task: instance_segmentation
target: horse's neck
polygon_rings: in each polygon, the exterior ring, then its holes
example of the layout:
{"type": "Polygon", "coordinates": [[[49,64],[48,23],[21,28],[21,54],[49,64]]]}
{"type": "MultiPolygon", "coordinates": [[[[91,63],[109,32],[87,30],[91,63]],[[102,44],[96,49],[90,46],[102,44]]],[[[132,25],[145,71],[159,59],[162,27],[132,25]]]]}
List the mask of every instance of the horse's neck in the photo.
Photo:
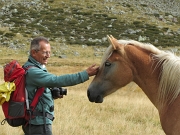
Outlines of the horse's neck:
{"type": "Polygon", "coordinates": [[[134,76],[134,81],[144,92],[154,105],[157,107],[157,103],[156,105],[157,99],[157,95],[159,82],[158,80],[159,74],[158,70],[154,70],[153,63],[153,62],[150,57],[150,52],[147,51],[138,47],[132,46],[127,46],[127,50],[126,52],[128,57],[132,64],[134,76]]]}
{"type": "MultiPolygon", "coordinates": [[[[180,135],[180,110],[179,105],[180,107],[180,95],[177,96],[174,101],[170,104],[165,104],[161,107],[163,108],[159,108],[157,104],[159,97],[158,99],[159,82],[160,66],[156,67],[157,63],[153,63],[153,62],[150,56],[150,52],[144,50],[136,47],[134,46],[127,46],[128,49],[126,51],[128,57],[133,68],[132,68],[134,72],[134,82],[138,84],[152,102],[155,105],[159,112],[161,124],[163,129],[167,135],[180,135]]],[[[178,65],[173,65],[173,67],[178,67],[179,63],[176,63],[178,65]]],[[[179,72],[174,72],[178,75],[179,72]]],[[[168,100],[168,98],[163,99],[166,100],[168,100]]],[[[170,80],[173,81],[174,81],[174,79],[170,80]]],[[[175,61],[178,62],[178,60],[175,61]]],[[[172,95],[171,93],[170,97],[172,95]]],[[[175,63],[174,61],[172,62],[175,63]]],[[[162,73],[161,76],[162,78],[162,73]]],[[[170,83],[172,82],[167,82],[170,83]]]]}

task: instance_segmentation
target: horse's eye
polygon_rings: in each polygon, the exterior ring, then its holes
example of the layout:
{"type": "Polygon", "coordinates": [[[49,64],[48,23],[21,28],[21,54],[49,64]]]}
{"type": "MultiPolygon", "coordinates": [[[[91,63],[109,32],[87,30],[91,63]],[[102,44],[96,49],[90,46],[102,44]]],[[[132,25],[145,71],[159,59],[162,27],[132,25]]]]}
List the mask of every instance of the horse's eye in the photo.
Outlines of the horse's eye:
{"type": "Polygon", "coordinates": [[[107,61],[105,62],[105,66],[111,66],[111,63],[107,61]]]}

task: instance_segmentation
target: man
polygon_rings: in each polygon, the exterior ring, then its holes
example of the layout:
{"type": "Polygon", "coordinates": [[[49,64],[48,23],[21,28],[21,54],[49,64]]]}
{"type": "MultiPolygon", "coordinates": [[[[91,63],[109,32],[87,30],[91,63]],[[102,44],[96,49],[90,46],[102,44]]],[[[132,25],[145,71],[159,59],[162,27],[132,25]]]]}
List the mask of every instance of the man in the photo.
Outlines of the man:
{"type": "Polygon", "coordinates": [[[51,91],[49,88],[58,87],[72,86],[77,84],[82,83],[88,80],[90,76],[96,75],[98,71],[99,67],[95,65],[90,66],[90,67],[83,71],[73,74],[69,74],[58,76],[52,74],[47,71],[45,66],[48,62],[48,58],[50,58],[51,48],[49,41],[44,37],[38,37],[34,39],[33,39],[31,43],[30,50],[30,55],[27,62],[23,65],[26,67],[30,66],[32,67],[28,69],[28,71],[26,75],[26,88],[28,92],[28,97],[30,102],[31,102],[34,96],[37,89],[41,87],[45,88],[44,92],[41,97],[36,107],[35,112],[37,112],[35,118],[32,118],[29,124],[30,125],[26,125],[22,126],[23,132],[24,130],[25,135],[29,135],[29,131],[32,135],[52,135],[52,127],[51,125],[53,120],[54,112],[54,103],[51,91]]]}

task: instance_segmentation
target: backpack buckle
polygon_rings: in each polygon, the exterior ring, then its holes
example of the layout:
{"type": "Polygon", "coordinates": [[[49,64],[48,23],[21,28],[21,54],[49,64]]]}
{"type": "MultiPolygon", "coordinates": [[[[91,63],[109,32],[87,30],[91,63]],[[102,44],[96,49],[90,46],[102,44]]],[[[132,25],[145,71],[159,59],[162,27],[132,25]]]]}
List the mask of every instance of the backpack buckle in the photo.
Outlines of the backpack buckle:
{"type": "Polygon", "coordinates": [[[7,120],[5,119],[1,121],[1,125],[4,125],[5,124],[7,120]]]}

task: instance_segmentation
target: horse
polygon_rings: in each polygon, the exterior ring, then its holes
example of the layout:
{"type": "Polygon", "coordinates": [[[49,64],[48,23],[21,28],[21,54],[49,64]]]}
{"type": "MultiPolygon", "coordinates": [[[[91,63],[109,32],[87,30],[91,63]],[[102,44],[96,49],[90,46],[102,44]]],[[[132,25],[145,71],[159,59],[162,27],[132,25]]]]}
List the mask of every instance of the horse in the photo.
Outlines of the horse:
{"type": "Polygon", "coordinates": [[[93,79],[88,88],[87,93],[88,98],[90,102],[102,103],[104,98],[112,93],[125,86],[131,82],[135,82],[142,90],[147,96],[154,106],[157,108],[160,120],[161,125],[164,132],[168,135],[180,135],[180,73],[180,58],[175,53],[168,51],[164,51],[159,49],[153,45],[149,43],[143,43],[138,41],[132,40],[118,40],[111,35],[107,36],[110,45],[104,53],[97,75],[93,79]]]}

